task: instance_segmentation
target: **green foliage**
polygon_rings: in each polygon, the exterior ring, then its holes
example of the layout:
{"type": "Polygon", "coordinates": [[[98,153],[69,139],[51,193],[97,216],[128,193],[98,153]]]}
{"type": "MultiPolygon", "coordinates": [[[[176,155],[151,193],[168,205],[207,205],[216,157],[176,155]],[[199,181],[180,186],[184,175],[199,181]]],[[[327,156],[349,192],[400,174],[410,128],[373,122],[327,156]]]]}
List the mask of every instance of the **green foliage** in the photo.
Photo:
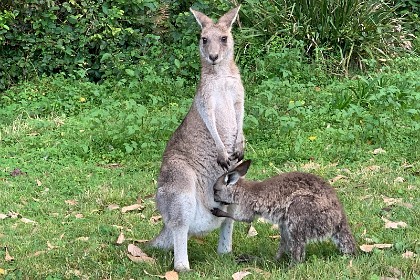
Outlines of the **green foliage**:
{"type": "Polygon", "coordinates": [[[248,1],[248,6],[244,5],[244,28],[248,37],[262,37],[268,46],[275,45],[278,37],[284,38],[292,45],[303,40],[306,54],[317,62],[321,62],[333,72],[347,74],[351,68],[364,68],[364,59],[371,59],[382,60],[401,52],[404,44],[402,41],[411,39],[405,30],[400,28],[401,19],[394,13],[395,9],[390,3],[383,1],[347,0],[337,1],[281,1],[272,0],[263,2],[255,1],[248,1]],[[294,41],[287,38],[294,38],[294,41]]]}

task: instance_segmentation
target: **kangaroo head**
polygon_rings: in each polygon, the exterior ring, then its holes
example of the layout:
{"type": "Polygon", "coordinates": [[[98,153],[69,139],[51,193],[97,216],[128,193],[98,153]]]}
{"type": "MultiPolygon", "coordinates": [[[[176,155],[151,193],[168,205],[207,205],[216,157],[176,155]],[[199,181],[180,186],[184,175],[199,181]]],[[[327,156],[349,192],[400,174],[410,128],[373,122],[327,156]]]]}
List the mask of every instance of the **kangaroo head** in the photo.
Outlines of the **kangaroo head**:
{"type": "Polygon", "coordinates": [[[234,187],[238,182],[240,178],[244,176],[247,172],[251,163],[251,160],[246,160],[238,165],[232,170],[219,177],[214,186],[214,197],[215,201],[219,202],[223,202],[228,204],[230,203],[234,203],[233,198],[234,187]]]}
{"type": "Polygon", "coordinates": [[[202,29],[200,42],[199,44],[201,57],[207,64],[215,65],[225,61],[231,60],[233,57],[233,48],[234,44],[231,32],[231,27],[237,16],[240,6],[238,6],[225,14],[219,19],[217,23],[214,23],[213,20],[201,12],[190,9],[202,29]]]}

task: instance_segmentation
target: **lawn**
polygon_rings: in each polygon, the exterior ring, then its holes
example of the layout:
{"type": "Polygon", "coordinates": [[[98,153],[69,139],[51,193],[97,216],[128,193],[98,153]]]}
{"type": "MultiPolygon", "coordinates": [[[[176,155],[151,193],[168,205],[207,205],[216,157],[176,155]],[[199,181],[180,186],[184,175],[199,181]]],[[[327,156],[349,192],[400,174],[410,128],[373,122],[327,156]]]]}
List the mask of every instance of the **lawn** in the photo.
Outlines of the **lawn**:
{"type": "MultiPolygon", "coordinates": [[[[143,241],[153,238],[163,226],[153,200],[162,153],[167,141],[188,110],[195,90],[195,82],[180,79],[139,82],[119,82],[111,80],[101,84],[69,79],[58,75],[21,83],[1,94],[0,134],[0,278],[9,279],[156,279],[172,269],[173,253],[144,247],[143,241]],[[152,260],[141,262],[128,256],[128,244],[134,244],[143,250],[152,260]]],[[[298,79],[270,77],[259,80],[252,80],[253,73],[243,73],[247,97],[245,111],[246,158],[252,159],[253,163],[247,177],[251,179],[263,179],[278,173],[295,170],[313,172],[331,181],[343,204],[358,245],[362,248],[356,257],[342,256],[330,242],[308,245],[306,262],[292,267],[285,261],[275,262],[274,257],[279,242],[278,231],[269,224],[259,221],[235,224],[233,254],[220,256],[216,252],[218,233],[214,232],[200,239],[192,238],[189,242],[189,256],[193,271],[180,275],[180,279],[231,279],[236,272],[249,272],[245,279],[420,279],[420,147],[420,59],[399,59],[379,71],[348,78],[298,79]],[[376,244],[388,244],[383,248],[370,248],[376,244]],[[250,226],[255,234],[249,234],[250,226]]]]}

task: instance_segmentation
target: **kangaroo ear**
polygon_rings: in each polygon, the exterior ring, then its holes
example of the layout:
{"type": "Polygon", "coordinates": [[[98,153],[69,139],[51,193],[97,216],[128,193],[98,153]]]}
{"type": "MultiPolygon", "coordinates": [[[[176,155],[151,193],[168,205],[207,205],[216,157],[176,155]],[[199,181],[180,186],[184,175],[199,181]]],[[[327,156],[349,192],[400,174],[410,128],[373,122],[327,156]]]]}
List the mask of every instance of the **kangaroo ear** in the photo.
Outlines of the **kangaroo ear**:
{"type": "Polygon", "coordinates": [[[237,171],[233,171],[226,174],[224,180],[226,185],[232,185],[236,184],[239,179],[241,176],[237,171]]]}
{"type": "Polygon", "coordinates": [[[190,10],[194,16],[198,23],[202,29],[205,27],[210,25],[214,23],[213,20],[204,14],[198,11],[194,10],[191,7],[190,10]]]}
{"type": "Polygon", "coordinates": [[[244,176],[247,172],[250,166],[251,162],[251,160],[248,160],[244,161],[237,166],[235,167],[234,171],[238,172],[240,176],[244,176]]]}
{"type": "Polygon", "coordinates": [[[221,17],[218,22],[221,25],[223,25],[230,29],[232,26],[237,17],[240,7],[240,5],[235,8],[232,9],[221,17]]]}

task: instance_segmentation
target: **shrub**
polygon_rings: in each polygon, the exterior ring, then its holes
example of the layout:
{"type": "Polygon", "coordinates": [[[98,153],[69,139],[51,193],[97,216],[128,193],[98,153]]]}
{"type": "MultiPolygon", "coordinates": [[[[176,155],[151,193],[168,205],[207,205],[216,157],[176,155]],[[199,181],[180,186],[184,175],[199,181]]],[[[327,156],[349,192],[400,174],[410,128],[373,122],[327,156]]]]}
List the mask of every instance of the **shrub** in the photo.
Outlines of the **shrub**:
{"type": "Polygon", "coordinates": [[[270,0],[265,2],[255,1],[249,1],[247,8],[243,10],[245,26],[250,26],[244,31],[250,36],[262,37],[268,47],[279,37],[293,38],[298,41],[305,41],[305,52],[309,57],[329,65],[335,57],[339,57],[330,70],[335,72],[346,73],[355,66],[363,68],[365,59],[382,60],[402,51],[403,41],[411,38],[404,36],[404,29],[401,29],[401,19],[394,14],[395,8],[385,1],[357,0],[341,0],[337,1],[327,0],[317,1],[313,0],[283,1],[270,0]]]}

